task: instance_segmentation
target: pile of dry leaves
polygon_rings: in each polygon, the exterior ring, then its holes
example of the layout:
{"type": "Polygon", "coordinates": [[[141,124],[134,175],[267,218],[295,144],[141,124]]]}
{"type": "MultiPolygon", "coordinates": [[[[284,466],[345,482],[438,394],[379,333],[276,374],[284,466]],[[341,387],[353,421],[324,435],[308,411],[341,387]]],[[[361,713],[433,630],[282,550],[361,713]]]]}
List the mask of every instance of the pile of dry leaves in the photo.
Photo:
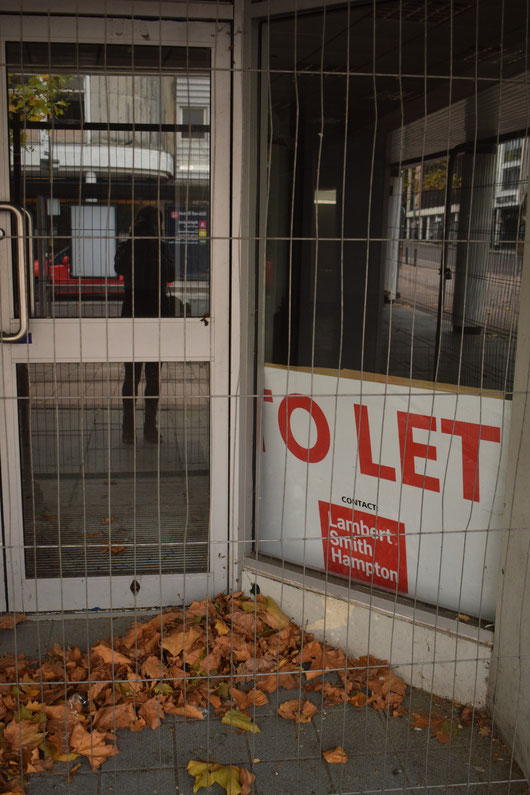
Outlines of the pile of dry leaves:
{"type": "MultiPolygon", "coordinates": [[[[251,712],[254,705],[268,704],[268,696],[279,687],[298,691],[298,697],[281,704],[278,714],[301,723],[309,721],[317,708],[301,694],[306,691],[321,692],[324,704],[349,703],[358,708],[369,704],[376,709],[387,709],[395,716],[406,713],[402,703],[407,685],[395,675],[387,663],[370,658],[348,659],[342,651],[322,644],[286,617],[272,599],[260,596],[253,600],[238,593],[196,602],[184,610],[172,608],[143,624],[136,623],[123,637],[115,638],[113,644],[99,642],[86,653],[78,648],[53,647],[44,662],[6,654],[0,662],[0,793],[22,793],[25,774],[52,770],[55,761],[71,762],[84,755],[94,769],[119,752],[115,733],[120,727],[135,731],[157,728],[167,714],[203,720],[211,707],[224,723],[247,731],[260,732],[251,712]]],[[[253,775],[241,769],[216,765],[211,762],[189,762],[197,781],[228,780],[232,792],[249,793],[253,775]]]]}

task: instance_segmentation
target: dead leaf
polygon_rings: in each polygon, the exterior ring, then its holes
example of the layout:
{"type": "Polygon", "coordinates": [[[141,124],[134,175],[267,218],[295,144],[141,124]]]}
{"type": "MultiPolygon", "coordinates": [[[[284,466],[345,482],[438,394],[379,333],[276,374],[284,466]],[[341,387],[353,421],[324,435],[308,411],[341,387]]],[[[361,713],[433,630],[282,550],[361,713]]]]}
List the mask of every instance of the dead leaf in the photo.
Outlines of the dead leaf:
{"type": "Polygon", "coordinates": [[[365,706],[367,701],[367,695],[362,691],[357,691],[354,696],[349,699],[349,703],[356,707],[360,708],[365,706]]]}
{"type": "Polygon", "coordinates": [[[249,716],[244,713],[234,709],[231,709],[225,713],[221,721],[224,725],[230,725],[236,728],[251,732],[252,733],[260,733],[259,727],[253,722],[249,716]]]}
{"type": "Polygon", "coordinates": [[[102,525],[108,525],[118,520],[117,519],[114,515],[109,517],[104,517],[99,520],[102,525]]]}
{"type": "Polygon", "coordinates": [[[188,773],[196,779],[192,790],[195,794],[200,788],[209,788],[215,783],[219,784],[222,788],[226,790],[227,795],[248,795],[251,791],[251,786],[255,776],[245,769],[230,765],[221,765],[216,763],[193,761],[193,760],[188,763],[187,767],[188,773]]]}
{"type": "Polygon", "coordinates": [[[178,630],[168,634],[163,638],[162,647],[170,652],[171,655],[176,657],[184,650],[189,651],[196,640],[201,637],[201,632],[192,626],[185,632],[178,630]]]}
{"type": "Polygon", "coordinates": [[[129,728],[136,720],[136,713],[131,703],[125,703],[121,704],[114,704],[110,706],[101,708],[96,712],[92,726],[101,730],[111,731],[120,728],[129,728]]]}
{"type": "Polygon", "coordinates": [[[144,662],[141,667],[141,674],[147,678],[156,679],[166,678],[169,676],[167,667],[161,660],[161,659],[154,656],[149,656],[144,662]]]}
{"type": "Polygon", "coordinates": [[[248,699],[249,705],[263,706],[269,703],[269,700],[264,692],[261,689],[255,688],[248,693],[248,699]]]}
{"type": "Polygon", "coordinates": [[[341,746],[338,746],[334,749],[322,752],[323,757],[328,764],[344,764],[348,761],[348,757],[346,753],[341,746]]]}
{"type": "Polygon", "coordinates": [[[317,707],[308,700],[301,702],[297,699],[292,699],[282,703],[278,709],[278,713],[281,717],[301,723],[309,723],[312,717],[317,711],[317,707]]]}
{"type": "Polygon", "coordinates": [[[259,679],[259,689],[265,692],[270,694],[276,691],[278,687],[278,676],[274,674],[267,677],[259,679]]]}
{"type": "Polygon", "coordinates": [[[216,710],[217,710],[222,707],[222,702],[220,697],[214,694],[210,694],[208,698],[209,702],[214,708],[216,710]]]}
{"type": "Polygon", "coordinates": [[[171,709],[171,714],[175,714],[183,717],[196,719],[200,720],[204,720],[204,715],[202,711],[197,707],[191,704],[187,704],[183,707],[175,707],[171,709]]]}
{"type": "Polygon", "coordinates": [[[466,705],[462,710],[460,714],[460,720],[463,726],[468,727],[472,725],[473,721],[473,717],[474,709],[472,705],[466,705]]]}
{"type": "Polygon", "coordinates": [[[111,756],[115,755],[119,752],[117,747],[113,744],[105,744],[105,735],[94,728],[90,733],[79,722],[73,729],[70,739],[70,746],[73,751],[88,758],[93,770],[98,769],[105,760],[111,756]]]}
{"type": "Polygon", "coordinates": [[[245,709],[249,704],[248,694],[245,692],[236,688],[230,688],[230,693],[234,702],[239,709],[245,709]]]}
{"type": "Polygon", "coordinates": [[[14,750],[18,750],[24,748],[33,748],[39,745],[42,741],[44,737],[44,733],[39,730],[39,725],[33,721],[23,720],[17,723],[13,719],[4,730],[4,739],[11,744],[14,750]]]}
{"type": "Polygon", "coordinates": [[[266,597],[264,610],[260,612],[260,616],[265,623],[270,627],[274,629],[283,629],[289,625],[289,618],[283,613],[271,597],[266,597]]]}
{"type": "Polygon", "coordinates": [[[221,635],[225,635],[229,633],[230,632],[230,628],[225,624],[225,622],[218,618],[215,622],[215,628],[218,634],[221,635]]]}
{"type": "MultiPolygon", "coordinates": [[[[414,721],[410,725],[412,729],[421,729],[428,728],[433,725],[432,718],[433,720],[433,715],[429,716],[429,714],[421,713],[417,713],[413,712],[412,714],[414,721]]],[[[440,720],[441,722],[441,715],[440,720]]]]}
{"type": "Polygon", "coordinates": [[[160,699],[154,697],[142,704],[138,712],[139,716],[143,718],[148,726],[153,730],[158,728],[161,724],[161,720],[164,716],[164,711],[160,699]]]}
{"type": "Polygon", "coordinates": [[[58,518],[56,514],[48,513],[44,513],[39,516],[39,518],[43,521],[51,522],[54,521],[58,518]]]}
{"type": "Polygon", "coordinates": [[[250,795],[252,788],[252,784],[255,779],[255,775],[251,773],[251,772],[244,768],[240,767],[239,770],[239,775],[241,787],[241,795],[250,795]]]}
{"type": "Polygon", "coordinates": [[[461,613],[457,613],[456,618],[457,621],[469,622],[471,620],[470,616],[461,613]]]}
{"type": "Polygon", "coordinates": [[[101,547],[101,553],[109,553],[109,550],[111,555],[119,555],[123,553],[126,549],[126,545],[122,544],[123,545],[117,544],[106,544],[101,547]]]}
{"type": "Polygon", "coordinates": [[[0,620],[0,629],[13,629],[15,625],[25,621],[26,617],[24,613],[5,613],[0,620]]]}
{"type": "Polygon", "coordinates": [[[399,704],[393,711],[392,715],[394,716],[392,717],[399,717],[408,714],[407,709],[401,704],[399,704]]]}
{"type": "Polygon", "coordinates": [[[119,652],[104,644],[98,644],[92,648],[92,653],[98,656],[106,663],[117,665],[124,664],[130,666],[132,665],[131,659],[119,652]]]}

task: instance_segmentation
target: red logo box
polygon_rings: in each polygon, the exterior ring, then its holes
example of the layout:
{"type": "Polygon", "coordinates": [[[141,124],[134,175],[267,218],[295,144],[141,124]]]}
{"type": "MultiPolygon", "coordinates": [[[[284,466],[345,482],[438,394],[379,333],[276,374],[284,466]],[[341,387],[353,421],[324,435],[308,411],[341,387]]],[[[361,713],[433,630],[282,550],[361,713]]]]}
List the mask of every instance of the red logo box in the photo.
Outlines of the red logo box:
{"type": "Polygon", "coordinates": [[[327,570],[352,580],[365,582],[392,591],[407,594],[408,590],[405,532],[404,524],[396,521],[345,506],[319,501],[319,508],[321,524],[325,566],[327,570]]]}

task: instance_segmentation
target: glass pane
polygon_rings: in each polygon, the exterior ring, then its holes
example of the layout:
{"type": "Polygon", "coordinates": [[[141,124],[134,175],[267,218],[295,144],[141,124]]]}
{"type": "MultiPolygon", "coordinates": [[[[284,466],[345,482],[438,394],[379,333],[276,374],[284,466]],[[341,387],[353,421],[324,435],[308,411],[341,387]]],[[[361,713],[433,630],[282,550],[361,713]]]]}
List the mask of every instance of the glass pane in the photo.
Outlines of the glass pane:
{"type": "Polygon", "coordinates": [[[45,61],[37,43],[35,53],[14,44],[8,46],[8,98],[9,104],[11,200],[28,208],[34,222],[34,270],[36,281],[37,317],[102,317],[129,316],[131,282],[138,289],[137,280],[159,295],[149,316],[178,317],[200,317],[209,311],[210,236],[210,72],[204,49],[195,54],[188,48],[143,48],[142,59],[128,60],[121,48],[105,47],[105,61],[97,47],[87,46],[71,60],[52,48],[45,61]],[[133,235],[149,238],[140,247],[142,256],[130,257],[130,278],[116,270],[116,251],[133,235]],[[157,207],[161,216],[146,230],[139,232],[134,220],[144,207],[157,207]]]}
{"type": "MultiPolygon", "coordinates": [[[[414,77],[376,79],[377,117],[374,113],[374,88],[367,75],[347,74],[340,74],[339,61],[356,52],[355,47],[340,49],[337,36],[332,52],[337,60],[326,69],[290,74],[277,69],[283,54],[286,19],[271,22],[267,36],[267,51],[274,66],[270,83],[268,184],[265,251],[264,357],[267,364],[354,370],[395,377],[501,391],[510,397],[512,392],[525,227],[529,138],[518,138],[475,152],[472,140],[467,151],[420,161],[388,171],[382,152],[387,132],[380,122],[401,97],[404,123],[414,108],[418,90],[423,91],[414,77]]],[[[292,33],[302,47],[304,21],[299,19],[292,33]]],[[[332,13],[345,32],[345,11],[332,13]]],[[[426,134],[423,147],[433,146],[426,134]]]]}
{"type": "Polygon", "coordinates": [[[26,577],[67,577],[195,572],[208,570],[209,504],[209,363],[45,364],[17,365],[17,371],[23,496],[26,577]],[[135,402],[132,397],[136,381],[139,393],[135,402]]]}

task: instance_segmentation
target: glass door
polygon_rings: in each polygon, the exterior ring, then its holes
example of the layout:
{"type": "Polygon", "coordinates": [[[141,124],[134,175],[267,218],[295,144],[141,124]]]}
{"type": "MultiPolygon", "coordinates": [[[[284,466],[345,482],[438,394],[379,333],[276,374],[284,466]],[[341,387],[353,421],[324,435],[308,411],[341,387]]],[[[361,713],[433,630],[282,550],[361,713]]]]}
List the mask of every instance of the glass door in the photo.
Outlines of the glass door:
{"type": "Polygon", "coordinates": [[[9,606],[18,610],[64,610],[159,605],[188,600],[226,588],[227,527],[229,244],[230,66],[229,25],[84,19],[81,31],[75,18],[47,17],[45,31],[40,21],[22,16],[2,21],[0,199],[13,204],[0,212],[2,332],[0,385],[5,411],[1,440],[4,540],[9,606]],[[19,277],[17,253],[21,235],[11,218],[23,210],[25,273],[19,277]],[[29,331],[14,345],[4,335],[17,333],[26,303],[30,310],[29,331]]]}

